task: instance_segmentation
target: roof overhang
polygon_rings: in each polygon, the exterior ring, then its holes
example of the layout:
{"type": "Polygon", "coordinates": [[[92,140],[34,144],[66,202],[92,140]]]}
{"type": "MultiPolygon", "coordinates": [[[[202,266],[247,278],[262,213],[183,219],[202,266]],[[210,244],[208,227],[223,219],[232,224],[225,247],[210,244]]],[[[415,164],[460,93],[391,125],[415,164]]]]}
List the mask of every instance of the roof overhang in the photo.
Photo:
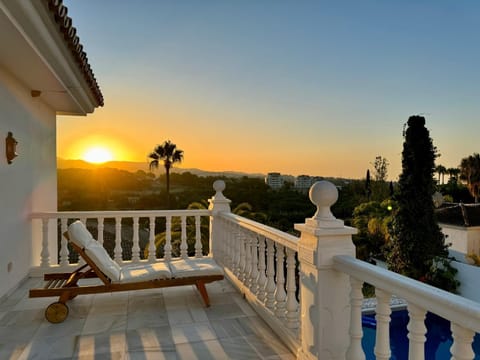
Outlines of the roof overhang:
{"type": "Polygon", "coordinates": [[[59,114],[83,115],[94,112],[95,107],[103,105],[103,97],[98,97],[92,89],[92,85],[87,82],[85,75],[60,32],[49,8],[45,5],[44,0],[0,0],[0,66],[15,77],[31,92],[31,96],[38,97],[59,114]]]}

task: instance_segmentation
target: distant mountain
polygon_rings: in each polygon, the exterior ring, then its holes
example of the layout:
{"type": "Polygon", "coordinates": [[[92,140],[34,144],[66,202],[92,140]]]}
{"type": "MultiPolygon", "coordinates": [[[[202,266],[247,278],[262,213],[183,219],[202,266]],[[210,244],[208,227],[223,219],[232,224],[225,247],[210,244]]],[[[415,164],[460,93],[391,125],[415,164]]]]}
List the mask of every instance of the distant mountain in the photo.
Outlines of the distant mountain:
{"type": "MultiPolygon", "coordinates": [[[[57,168],[62,169],[76,168],[83,169],[112,168],[114,168],[131,172],[135,172],[141,170],[147,172],[149,171],[149,166],[147,162],[110,161],[100,164],[94,164],[81,160],[70,160],[59,158],[57,158],[57,168]]],[[[232,171],[209,171],[193,168],[183,168],[173,167],[170,172],[179,173],[189,172],[195,175],[204,177],[209,176],[244,177],[242,176],[265,178],[265,174],[255,173],[248,173],[232,171]]]]}

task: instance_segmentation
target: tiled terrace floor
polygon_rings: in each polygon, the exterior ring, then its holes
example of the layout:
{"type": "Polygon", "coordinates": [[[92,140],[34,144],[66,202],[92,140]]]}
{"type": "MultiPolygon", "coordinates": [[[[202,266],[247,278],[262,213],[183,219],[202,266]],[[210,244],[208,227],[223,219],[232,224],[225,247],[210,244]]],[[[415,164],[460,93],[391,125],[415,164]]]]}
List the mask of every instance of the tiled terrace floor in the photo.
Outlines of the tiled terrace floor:
{"type": "Polygon", "coordinates": [[[0,359],[175,359],[291,359],[295,358],[242,298],[240,294],[225,280],[207,285],[211,301],[211,308],[205,308],[194,286],[189,286],[108,294],[101,294],[80,296],[68,303],[70,311],[69,317],[62,324],[51,324],[44,319],[44,310],[55,298],[28,299],[28,289],[36,287],[41,283],[40,279],[28,279],[19,289],[0,303],[0,359]]]}

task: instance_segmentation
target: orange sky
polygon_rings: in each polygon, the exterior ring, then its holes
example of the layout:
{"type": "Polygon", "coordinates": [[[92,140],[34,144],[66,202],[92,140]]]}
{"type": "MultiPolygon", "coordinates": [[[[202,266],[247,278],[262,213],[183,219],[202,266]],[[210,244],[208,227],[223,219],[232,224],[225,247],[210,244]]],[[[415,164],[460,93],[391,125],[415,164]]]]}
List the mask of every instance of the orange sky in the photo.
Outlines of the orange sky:
{"type": "Polygon", "coordinates": [[[79,159],[91,146],[102,146],[111,150],[114,160],[147,161],[147,155],[157,144],[169,139],[185,152],[182,167],[218,171],[271,172],[362,178],[377,155],[383,156],[390,162],[389,179],[396,180],[401,170],[402,128],[410,115],[424,114],[434,144],[442,155],[437,162],[447,167],[457,167],[461,158],[479,151],[477,135],[480,131],[478,94],[480,49],[471,45],[477,42],[477,16],[480,4],[444,1],[426,2],[378,2],[373,0],[326,3],[322,2],[280,3],[270,7],[263,2],[143,2],[140,7],[132,2],[118,2],[111,0],[64,0],[105,98],[105,107],[86,117],[58,117],[57,156],[68,159],[79,159]]]}

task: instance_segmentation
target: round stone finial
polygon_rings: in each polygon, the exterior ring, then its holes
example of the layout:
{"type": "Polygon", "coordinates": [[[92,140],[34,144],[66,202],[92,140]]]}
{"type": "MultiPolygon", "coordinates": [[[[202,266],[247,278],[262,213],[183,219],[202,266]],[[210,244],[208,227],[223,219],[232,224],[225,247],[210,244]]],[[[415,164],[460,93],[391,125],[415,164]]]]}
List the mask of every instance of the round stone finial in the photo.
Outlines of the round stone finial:
{"type": "Polygon", "coordinates": [[[223,192],[226,187],[226,185],[224,181],[222,180],[216,180],[213,184],[213,188],[217,193],[219,192],[223,192]]]}
{"type": "Polygon", "coordinates": [[[317,206],[317,211],[314,216],[314,219],[335,219],[333,215],[330,210],[330,207],[337,201],[338,197],[338,191],[335,185],[328,181],[316,181],[311,187],[309,193],[309,197],[313,204],[317,206]]]}

